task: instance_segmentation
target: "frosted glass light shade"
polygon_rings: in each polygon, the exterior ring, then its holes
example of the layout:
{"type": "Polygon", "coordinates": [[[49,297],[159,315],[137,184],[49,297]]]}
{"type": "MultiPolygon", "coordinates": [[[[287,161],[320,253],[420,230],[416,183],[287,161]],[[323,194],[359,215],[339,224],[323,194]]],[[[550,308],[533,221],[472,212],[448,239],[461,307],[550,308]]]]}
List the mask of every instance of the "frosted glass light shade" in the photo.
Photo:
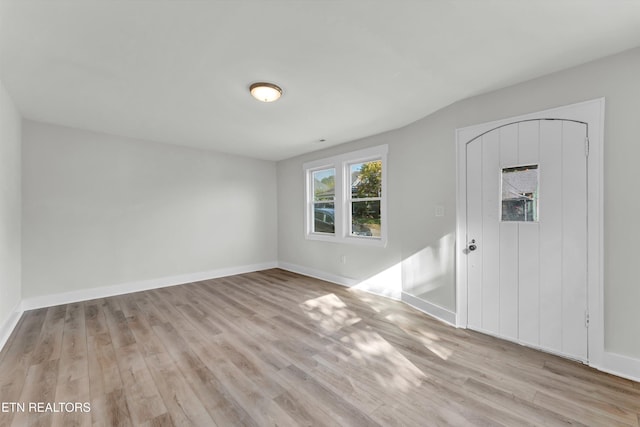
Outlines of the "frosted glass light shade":
{"type": "Polygon", "coordinates": [[[282,89],[274,84],[263,82],[258,82],[260,83],[255,83],[250,86],[250,91],[253,97],[260,101],[265,102],[271,102],[275,101],[281,97],[282,93],[282,89]]]}

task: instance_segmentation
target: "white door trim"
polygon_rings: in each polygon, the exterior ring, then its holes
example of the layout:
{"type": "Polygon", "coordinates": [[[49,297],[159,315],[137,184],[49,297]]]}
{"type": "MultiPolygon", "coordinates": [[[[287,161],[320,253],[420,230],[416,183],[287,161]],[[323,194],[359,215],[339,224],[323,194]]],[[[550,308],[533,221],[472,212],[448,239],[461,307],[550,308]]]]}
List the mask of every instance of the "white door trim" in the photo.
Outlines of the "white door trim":
{"type": "Polygon", "coordinates": [[[588,341],[589,365],[600,366],[603,358],[604,348],[603,268],[603,155],[605,98],[593,100],[559,107],[547,110],[476,125],[456,129],[457,174],[456,243],[456,327],[467,328],[467,258],[464,251],[467,245],[467,240],[466,145],[478,136],[493,129],[515,122],[540,119],[553,119],[574,120],[587,123],[589,146],[587,187],[588,201],[587,223],[588,229],[588,271],[587,275],[589,322],[588,341]]]}

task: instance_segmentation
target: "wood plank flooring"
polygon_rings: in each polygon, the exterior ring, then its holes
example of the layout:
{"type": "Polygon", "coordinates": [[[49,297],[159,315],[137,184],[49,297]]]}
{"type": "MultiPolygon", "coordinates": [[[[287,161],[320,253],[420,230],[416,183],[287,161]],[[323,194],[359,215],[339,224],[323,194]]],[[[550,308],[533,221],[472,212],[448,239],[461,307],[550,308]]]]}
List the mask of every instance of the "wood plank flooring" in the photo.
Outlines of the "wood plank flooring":
{"type": "Polygon", "coordinates": [[[0,412],[0,426],[418,426],[453,425],[509,426],[536,425],[640,426],[640,384],[596,371],[583,365],[473,332],[449,327],[401,303],[276,269],[26,312],[0,356],[0,402],[90,402],[90,412],[46,412],[14,411],[0,412]]]}

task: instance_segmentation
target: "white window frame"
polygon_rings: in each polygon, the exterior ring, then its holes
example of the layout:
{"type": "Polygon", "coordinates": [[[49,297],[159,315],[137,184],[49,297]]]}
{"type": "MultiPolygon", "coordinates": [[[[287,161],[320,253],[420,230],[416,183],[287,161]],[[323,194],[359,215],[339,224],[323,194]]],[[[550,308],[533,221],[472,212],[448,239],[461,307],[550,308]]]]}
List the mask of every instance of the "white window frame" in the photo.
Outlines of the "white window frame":
{"type": "Polygon", "coordinates": [[[359,244],[386,247],[388,234],[387,201],[387,161],[388,145],[386,144],[304,163],[303,167],[305,183],[304,216],[304,231],[306,239],[311,240],[327,241],[336,243],[359,244]],[[350,168],[352,164],[380,160],[382,164],[381,178],[382,180],[380,201],[381,233],[380,237],[351,235],[351,191],[350,168]],[[314,223],[313,172],[331,168],[335,168],[335,189],[334,210],[335,234],[317,232],[313,231],[314,223]]]}

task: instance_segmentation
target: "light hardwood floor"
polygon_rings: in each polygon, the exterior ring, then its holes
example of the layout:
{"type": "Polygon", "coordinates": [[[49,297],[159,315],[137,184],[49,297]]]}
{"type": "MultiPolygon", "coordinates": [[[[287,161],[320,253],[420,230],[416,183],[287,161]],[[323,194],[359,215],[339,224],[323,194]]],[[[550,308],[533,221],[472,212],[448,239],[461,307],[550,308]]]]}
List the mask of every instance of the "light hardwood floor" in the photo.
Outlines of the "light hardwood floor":
{"type": "Polygon", "coordinates": [[[159,426],[183,425],[206,426],[319,426],[544,425],[639,426],[640,384],[596,371],[579,364],[477,333],[449,327],[401,303],[280,270],[271,270],[26,312],[0,356],[0,402],[91,402],[91,413],[34,413],[16,411],[0,413],[0,426],[97,426],[136,425],[159,426]]]}

